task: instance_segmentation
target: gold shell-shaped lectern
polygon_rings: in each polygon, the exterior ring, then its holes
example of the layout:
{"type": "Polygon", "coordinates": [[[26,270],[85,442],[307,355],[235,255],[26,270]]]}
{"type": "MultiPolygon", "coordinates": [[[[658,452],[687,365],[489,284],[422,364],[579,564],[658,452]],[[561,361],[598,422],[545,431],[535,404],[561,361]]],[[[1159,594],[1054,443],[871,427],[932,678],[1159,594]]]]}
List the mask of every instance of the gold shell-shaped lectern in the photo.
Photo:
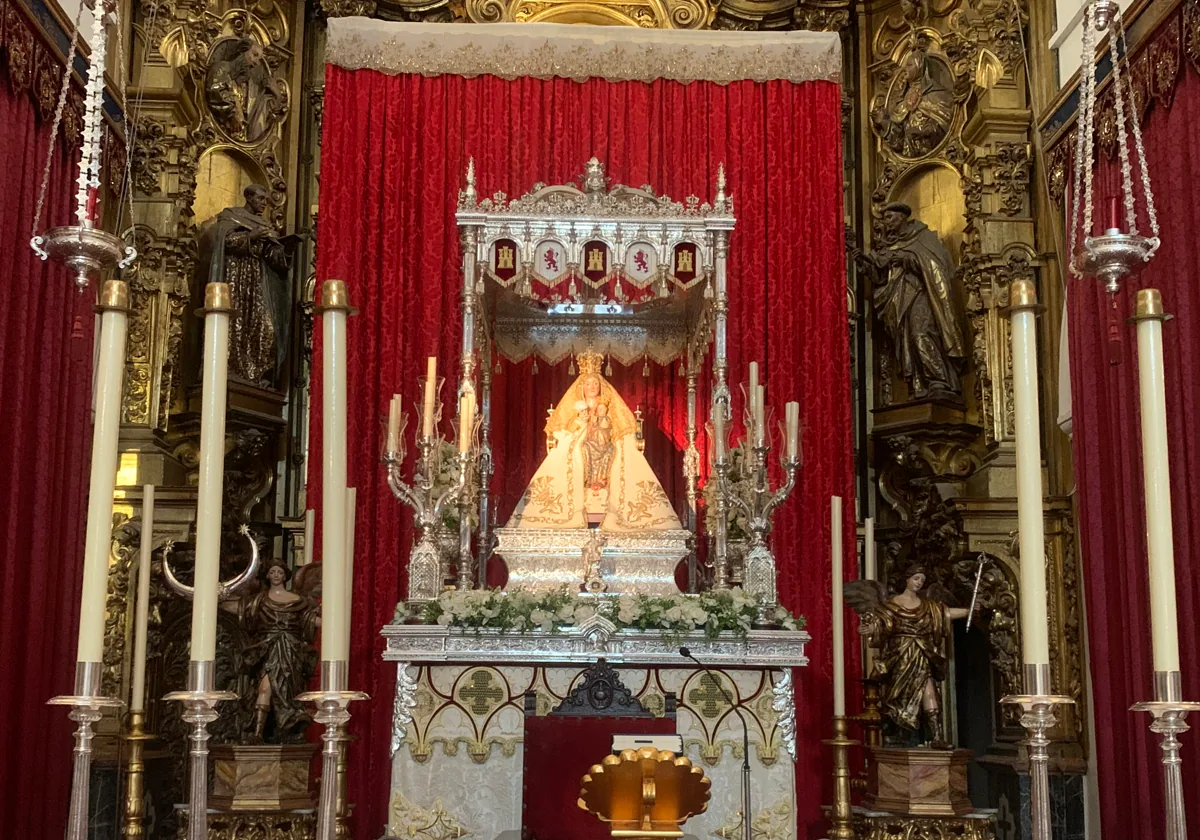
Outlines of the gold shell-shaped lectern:
{"type": "Polygon", "coordinates": [[[682,825],[688,818],[706,811],[710,797],[711,782],[699,767],[693,766],[689,759],[670,752],[645,747],[636,751],[628,750],[607,757],[582,778],[579,807],[597,815],[601,820],[611,824],[611,836],[615,838],[663,838],[683,836],[682,825]]]}

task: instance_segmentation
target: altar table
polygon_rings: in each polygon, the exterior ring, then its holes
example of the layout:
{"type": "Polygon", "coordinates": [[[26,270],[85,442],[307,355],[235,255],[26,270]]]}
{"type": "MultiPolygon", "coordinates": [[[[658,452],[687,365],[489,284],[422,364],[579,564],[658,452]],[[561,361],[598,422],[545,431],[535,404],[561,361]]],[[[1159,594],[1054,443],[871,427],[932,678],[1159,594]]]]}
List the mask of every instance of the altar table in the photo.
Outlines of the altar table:
{"type": "Polygon", "coordinates": [[[668,691],[676,695],[678,728],[688,756],[712,779],[712,800],[707,812],[688,821],[683,830],[698,838],[740,837],[742,724],[709,676],[679,655],[680,644],[713,670],[749,718],[755,837],[788,840],[796,836],[796,787],[815,789],[819,780],[795,779],[792,761],[796,738],[791,668],[808,665],[804,650],[810,636],[802,631],[751,631],[744,640],[728,634],[709,641],[700,632],[667,639],[660,634],[617,630],[600,618],[556,633],[458,630],[439,626],[394,624],[384,627],[385,660],[398,663],[391,743],[392,769],[387,831],[393,837],[520,837],[523,786],[521,753],[526,692],[536,693],[537,714],[545,715],[567,695],[585,668],[602,658],[617,669],[622,682],[646,708],[662,715],[668,691]]]}

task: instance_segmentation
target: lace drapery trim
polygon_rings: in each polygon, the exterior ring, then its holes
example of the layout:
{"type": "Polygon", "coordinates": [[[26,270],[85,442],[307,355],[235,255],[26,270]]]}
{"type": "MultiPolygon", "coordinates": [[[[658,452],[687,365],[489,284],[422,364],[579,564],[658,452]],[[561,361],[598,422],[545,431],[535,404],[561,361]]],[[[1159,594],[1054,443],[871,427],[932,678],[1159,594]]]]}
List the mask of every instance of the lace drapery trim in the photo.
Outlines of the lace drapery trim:
{"type": "Polygon", "coordinates": [[[797,83],[816,80],[840,81],[841,49],[837,33],[809,32],[749,33],[718,31],[650,30],[628,27],[511,23],[483,24],[440,24],[385,22],[361,17],[330,19],[325,61],[347,69],[372,69],[389,74],[456,75],[471,77],[488,74],[505,79],[561,77],[578,81],[594,78],[618,81],[669,79],[677,82],[708,81],[723,84],[744,80],[760,82],[779,79],[797,83]]]}

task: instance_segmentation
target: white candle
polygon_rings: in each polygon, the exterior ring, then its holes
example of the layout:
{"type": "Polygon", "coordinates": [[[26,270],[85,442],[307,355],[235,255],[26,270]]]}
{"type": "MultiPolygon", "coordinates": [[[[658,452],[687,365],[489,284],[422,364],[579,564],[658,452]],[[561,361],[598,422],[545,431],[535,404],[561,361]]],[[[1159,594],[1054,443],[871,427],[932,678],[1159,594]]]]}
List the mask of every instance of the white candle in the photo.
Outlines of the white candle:
{"type": "Polygon", "coordinates": [[[400,430],[401,400],[399,393],[392,397],[389,407],[387,434],[387,455],[394,455],[398,450],[400,430]]]}
{"type": "Polygon", "coordinates": [[[878,576],[875,541],[875,524],[873,518],[869,517],[865,519],[864,552],[864,580],[877,580],[878,576]]]}
{"type": "MultiPolygon", "coordinates": [[[[354,551],[356,523],[356,488],[347,488],[346,493],[346,615],[353,615],[353,598],[354,568],[355,555],[354,551]]],[[[349,640],[347,639],[346,646],[349,651],[349,640]]],[[[347,633],[349,633],[349,625],[347,621],[347,633]]]]}
{"type": "Polygon", "coordinates": [[[1020,608],[1023,662],[1027,665],[1049,665],[1048,621],[1043,528],[1043,501],[1041,465],[1036,322],[1037,299],[1034,284],[1026,279],[1012,282],[1010,291],[1013,379],[1020,562],[1020,608]]]}
{"type": "Polygon", "coordinates": [[[845,716],[844,616],[843,589],[842,498],[834,495],[831,499],[831,544],[832,574],[832,650],[834,709],[834,716],[845,716]]]}
{"type": "Polygon", "coordinates": [[[460,398],[460,409],[459,450],[461,454],[469,451],[473,437],[474,411],[474,395],[468,392],[460,398]]]}
{"type": "Polygon", "coordinates": [[[792,401],[785,404],[785,415],[786,437],[787,445],[786,452],[788,460],[794,460],[798,457],[799,435],[799,407],[798,402],[792,401]]]}
{"type": "Polygon", "coordinates": [[[436,394],[437,362],[436,357],[427,357],[427,371],[424,388],[422,437],[426,439],[432,437],[434,430],[435,400],[436,394]]]}
{"type": "Polygon", "coordinates": [[[712,414],[714,441],[714,457],[716,461],[720,462],[724,460],[725,433],[725,416],[722,404],[714,401],[713,406],[712,414]]]}
{"type": "Polygon", "coordinates": [[[108,280],[101,291],[99,306],[101,310],[99,345],[95,383],[95,409],[84,558],[83,580],[77,653],[77,662],[102,663],[107,590],[108,561],[111,544],[113,499],[118,462],[118,446],[129,301],[128,285],[122,280],[108,280]]]}
{"type": "Polygon", "coordinates": [[[1136,307],[1142,443],[1153,655],[1153,667],[1156,672],[1178,671],[1180,666],[1170,481],[1165,396],[1164,357],[1162,338],[1162,323],[1165,317],[1160,290],[1144,289],[1137,292],[1136,307]]]}
{"type": "Polygon", "coordinates": [[[206,287],[199,461],[191,643],[191,661],[210,662],[215,660],[223,488],[229,338],[232,307],[229,283],[210,282],[206,287]]]}
{"type": "Polygon", "coordinates": [[[323,661],[347,661],[348,655],[346,576],[346,449],[347,393],[346,326],[349,307],[348,295],[343,280],[327,280],[322,287],[323,365],[323,406],[324,410],[322,528],[322,645],[321,656],[323,661]]]}
{"type": "Polygon", "coordinates": [[[303,557],[303,564],[308,564],[313,562],[313,557],[315,533],[315,509],[310,508],[306,510],[305,517],[303,557]]]}
{"type": "Polygon", "coordinates": [[[155,495],[155,486],[148,484],[143,487],[142,524],[140,544],[135,621],[132,662],[133,667],[130,712],[144,711],[145,681],[149,605],[155,495]]]}

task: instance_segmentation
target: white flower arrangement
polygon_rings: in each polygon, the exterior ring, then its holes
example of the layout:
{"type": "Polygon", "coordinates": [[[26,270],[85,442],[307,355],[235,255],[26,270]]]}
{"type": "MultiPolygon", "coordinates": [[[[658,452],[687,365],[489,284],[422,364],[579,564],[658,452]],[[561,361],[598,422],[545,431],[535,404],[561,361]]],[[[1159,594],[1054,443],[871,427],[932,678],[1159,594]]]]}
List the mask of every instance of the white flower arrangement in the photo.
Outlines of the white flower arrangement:
{"type": "MultiPolygon", "coordinates": [[[[424,607],[422,617],[425,623],[460,628],[524,632],[558,632],[567,627],[578,626],[598,613],[621,629],[634,629],[645,632],[656,631],[670,637],[701,630],[710,639],[727,631],[744,638],[757,616],[757,601],[739,588],[688,595],[655,596],[635,595],[584,597],[564,589],[538,596],[522,591],[484,590],[448,591],[424,607]]],[[[780,606],[773,619],[785,630],[798,630],[805,626],[805,617],[792,615],[780,606]]]]}

